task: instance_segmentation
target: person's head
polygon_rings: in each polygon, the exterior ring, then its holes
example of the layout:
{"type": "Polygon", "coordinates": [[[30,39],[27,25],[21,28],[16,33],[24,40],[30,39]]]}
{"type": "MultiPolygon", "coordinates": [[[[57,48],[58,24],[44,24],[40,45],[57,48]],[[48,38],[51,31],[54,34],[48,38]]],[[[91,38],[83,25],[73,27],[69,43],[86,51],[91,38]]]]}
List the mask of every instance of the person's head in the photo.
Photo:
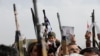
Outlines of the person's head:
{"type": "Polygon", "coordinates": [[[37,56],[37,42],[35,42],[30,44],[29,43],[28,50],[28,55],[31,56],[37,56]]]}
{"type": "Polygon", "coordinates": [[[50,48],[48,51],[48,56],[55,56],[55,52],[53,48],[50,48]]]}
{"type": "Polygon", "coordinates": [[[80,53],[80,50],[78,46],[74,43],[70,43],[68,46],[69,54],[74,53],[80,53]]]}
{"type": "Polygon", "coordinates": [[[89,47],[84,49],[79,53],[85,56],[100,56],[100,53],[98,49],[97,48],[89,47]]]}
{"type": "Polygon", "coordinates": [[[4,45],[0,45],[0,56],[19,56],[19,55],[18,51],[14,48],[9,46],[4,45]]]}
{"type": "Polygon", "coordinates": [[[56,38],[56,34],[53,32],[49,32],[48,35],[48,39],[50,42],[54,42],[54,41],[56,38]]]}

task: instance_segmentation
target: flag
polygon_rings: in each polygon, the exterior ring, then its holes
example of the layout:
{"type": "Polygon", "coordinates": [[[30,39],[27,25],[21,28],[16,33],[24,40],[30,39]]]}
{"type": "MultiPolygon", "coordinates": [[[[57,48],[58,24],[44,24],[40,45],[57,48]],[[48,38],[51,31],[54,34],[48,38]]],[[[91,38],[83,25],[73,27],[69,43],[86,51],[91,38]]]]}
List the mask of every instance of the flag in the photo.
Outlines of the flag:
{"type": "Polygon", "coordinates": [[[47,17],[45,17],[45,23],[46,25],[50,25],[50,23],[47,17]]]}
{"type": "Polygon", "coordinates": [[[46,16],[45,21],[45,22],[48,26],[47,25],[48,29],[48,32],[51,32],[52,30],[52,28],[50,22],[46,16]]]}
{"type": "Polygon", "coordinates": [[[45,27],[48,31],[48,32],[52,31],[52,29],[50,23],[50,22],[47,17],[44,9],[43,10],[44,17],[44,21],[43,25],[45,25],[45,27]]]}

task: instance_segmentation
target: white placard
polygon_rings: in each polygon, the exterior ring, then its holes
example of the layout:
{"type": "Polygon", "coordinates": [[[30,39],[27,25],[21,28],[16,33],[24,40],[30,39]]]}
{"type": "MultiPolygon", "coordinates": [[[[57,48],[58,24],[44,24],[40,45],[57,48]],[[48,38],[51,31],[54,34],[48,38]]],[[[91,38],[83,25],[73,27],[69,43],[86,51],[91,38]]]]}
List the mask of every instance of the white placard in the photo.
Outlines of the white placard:
{"type": "Polygon", "coordinates": [[[70,26],[62,26],[63,35],[66,36],[66,39],[69,44],[71,41],[71,40],[70,36],[73,35],[74,35],[74,27],[70,26]]]}

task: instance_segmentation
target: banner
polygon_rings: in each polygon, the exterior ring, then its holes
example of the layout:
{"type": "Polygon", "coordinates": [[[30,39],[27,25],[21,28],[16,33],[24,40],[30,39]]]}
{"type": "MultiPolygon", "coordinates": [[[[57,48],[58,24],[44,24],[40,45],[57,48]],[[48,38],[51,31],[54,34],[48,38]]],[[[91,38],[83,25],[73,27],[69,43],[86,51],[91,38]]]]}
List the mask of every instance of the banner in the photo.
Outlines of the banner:
{"type": "Polygon", "coordinates": [[[71,41],[71,35],[74,35],[74,27],[70,26],[63,26],[61,27],[63,32],[64,36],[66,36],[66,39],[69,44],[71,41]]]}

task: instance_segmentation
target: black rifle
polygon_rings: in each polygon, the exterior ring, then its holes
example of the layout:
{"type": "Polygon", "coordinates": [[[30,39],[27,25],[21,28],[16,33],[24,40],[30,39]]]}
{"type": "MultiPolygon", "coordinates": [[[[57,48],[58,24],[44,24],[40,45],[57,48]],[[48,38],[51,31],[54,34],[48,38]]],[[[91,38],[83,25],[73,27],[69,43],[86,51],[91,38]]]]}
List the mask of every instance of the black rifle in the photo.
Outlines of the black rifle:
{"type": "Polygon", "coordinates": [[[34,13],[33,10],[31,8],[32,16],[33,16],[34,27],[35,27],[36,36],[38,41],[37,49],[38,48],[38,56],[47,56],[45,51],[46,49],[44,47],[46,47],[44,46],[44,43],[41,37],[41,35],[40,34],[41,32],[40,31],[41,31],[41,28],[40,28],[40,23],[39,23],[38,14],[37,14],[37,4],[36,3],[37,3],[36,1],[38,0],[33,0],[33,4],[34,4],[33,6],[34,6],[34,13]],[[45,49],[45,50],[44,49],[45,49]]]}
{"type": "MultiPolygon", "coordinates": [[[[95,26],[93,26],[92,31],[93,35],[92,33],[93,41],[93,47],[96,47],[95,40],[95,26]]],[[[92,16],[92,23],[96,23],[95,22],[94,10],[93,10],[92,14],[91,18],[92,16]]]]}
{"type": "Polygon", "coordinates": [[[31,9],[32,17],[34,26],[36,37],[37,35],[37,25],[36,22],[37,24],[36,18],[34,14],[32,7],[31,9]]]}
{"type": "MultiPolygon", "coordinates": [[[[96,34],[95,31],[95,26],[93,26],[92,31],[93,34],[92,34],[93,46],[94,47],[96,47],[97,44],[99,51],[100,49],[100,39],[98,38],[99,42],[99,43],[97,42],[95,34],[96,34]]],[[[92,14],[91,18],[92,16],[92,22],[94,25],[95,21],[95,17],[94,10],[93,10],[92,14]]],[[[97,37],[98,37],[100,37],[98,35],[97,33],[97,37]]]]}

